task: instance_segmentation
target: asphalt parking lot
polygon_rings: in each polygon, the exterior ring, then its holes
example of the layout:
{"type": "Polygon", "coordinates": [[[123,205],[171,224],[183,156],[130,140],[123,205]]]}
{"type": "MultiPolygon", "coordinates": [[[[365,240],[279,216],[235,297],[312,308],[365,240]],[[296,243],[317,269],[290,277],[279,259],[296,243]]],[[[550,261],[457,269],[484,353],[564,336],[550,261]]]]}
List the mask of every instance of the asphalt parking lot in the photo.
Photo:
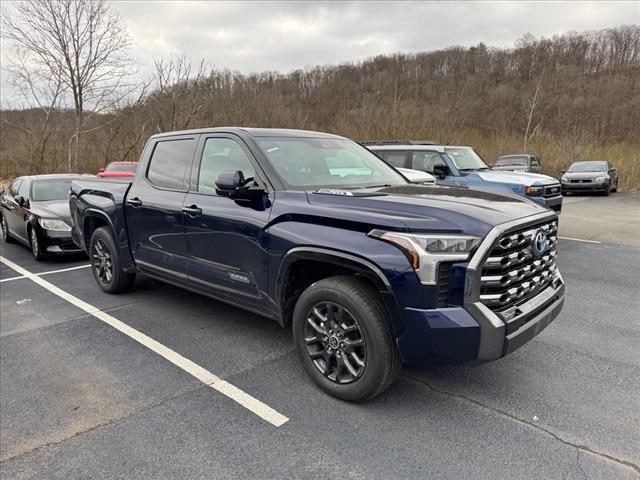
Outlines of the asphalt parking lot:
{"type": "Polygon", "coordinates": [[[474,367],[405,368],[397,382],[384,394],[363,405],[347,404],[323,394],[310,383],[295,356],[289,332],[259,316],[141,277],[132,292],[115,296],[100,292],[83,257],[37,263],[24,246],[2,244],[1,256],[52,285],[49,289],[2,263],[0,267],[0,474],[2,478],[130,478],[494,478],[640,478],[640,194],[623,193],[605,197],[567,197],[560,223],[560,268],[567,284],[566,306],[558,319],[530,343],[501,361],[474,367]],[[286,423],[268,421],[234,398],[206,385],[172,362],[105,322],[96,311],[104,313],[156,341],[286,417],[286,423]],[[73,302],[54,293],[56,287],[79,301],[73,302]]]}

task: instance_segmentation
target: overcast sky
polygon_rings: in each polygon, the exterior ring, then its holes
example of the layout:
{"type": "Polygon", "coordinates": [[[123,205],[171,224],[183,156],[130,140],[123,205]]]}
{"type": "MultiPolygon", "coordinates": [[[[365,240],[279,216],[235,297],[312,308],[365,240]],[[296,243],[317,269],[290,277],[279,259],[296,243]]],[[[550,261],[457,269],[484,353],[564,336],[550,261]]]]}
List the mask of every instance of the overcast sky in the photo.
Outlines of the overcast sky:
{"type": "MultiPolygon", "coordinates": [[[[293,2],[136,1],[127,0],[112,2],[128,26],[134,43],[133,54],[137,61],[140,75],[149,75],[154,57],[163,58],[183,53],[196,62],[203,58],[216,67],[249,72],[276,70],[284,72],[315,65],[357,60],[384,53],[426,51],[457,45],[468,46],[483,42],[490,46],[512,47],[517,38],[528,32],[538,36],[549,36],[573,30],[578,31],[605,28],[622,24],[640,23],[640,2],[519,1],[503,2],[409,2],[293,2]]],[[[11,102],[10,89],[2,88],[3,105],[11,102]]],[[[2,87],[8,86],[4,73],[2,87]]]]}

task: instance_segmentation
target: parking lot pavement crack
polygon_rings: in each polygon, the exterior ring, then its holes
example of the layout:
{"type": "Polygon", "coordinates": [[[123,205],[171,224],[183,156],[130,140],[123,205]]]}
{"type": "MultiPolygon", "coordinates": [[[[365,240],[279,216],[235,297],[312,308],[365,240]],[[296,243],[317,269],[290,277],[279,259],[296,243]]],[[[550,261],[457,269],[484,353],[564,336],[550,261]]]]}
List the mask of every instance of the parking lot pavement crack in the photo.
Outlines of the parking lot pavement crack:
{"type": "Polygon", "coordinates": [[[586,452],[596,456],[606,461],[612,462],[624,467],[629,468],[640,474],[640,465],[633,462],[595,449],[587,445],[573,442],[564,438],[559,434],[538,424],[532,423],[524,419],[518,417],[510,413],[461,394],[452,392],[438,388],[421,379],[414,377],[410,375],[402,374],[401,377],[425,387],[438,394],[463,401],[472,404],[477,407],[488,410],[495,414],[520,424],[540,431],[550,436],[557,441],[574,448],[581,452],[586,452]]]}
{"type": "Polygon", "coordinates": [[[120,417],[110,419],[74,433],[64,438],[48,442],[15,454],[0,460],[0,465],[4,465],[12,461],[18,460],[53,446],[59,445],[76,438],[100,429],[114,425],[128,419],[145,413],[162,406],[169,402],[176,400],[208,387],[209,386],[203,384],[188,390],[177,395],[171,396],[163,400],[139,409],[120,417]]]}

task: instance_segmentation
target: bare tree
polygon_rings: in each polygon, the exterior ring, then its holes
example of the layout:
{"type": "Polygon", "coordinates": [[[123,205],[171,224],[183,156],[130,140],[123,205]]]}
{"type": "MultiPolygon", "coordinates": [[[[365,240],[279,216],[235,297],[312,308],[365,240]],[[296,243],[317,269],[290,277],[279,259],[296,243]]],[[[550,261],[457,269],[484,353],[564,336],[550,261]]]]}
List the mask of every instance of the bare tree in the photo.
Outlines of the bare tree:
{"type": "Polygon", "coordinates": [[[131,85],[126,85],[126,79],[131,73],[131,60],[127,53],[130,41],[126,28],[117,14],[111,11],[106,0],[28,0],[14,3],[8,13],[3,16],[3,36],[14,43],[15,49],[15,58],[21,58],[25,65],[41,72],[47,72],[52,78],[60,78],[66,94],[71,97],[75,116],[74,130],[69,142],[74,144],[71,169],[78,169],[79,139],[86,121],[94,114],[107,111],[124,96],[128,95],[131,85]]]}
{"type": "Polygon", "coordinates": [[[526,152],[528,143],[538,131],[540,127],[539,123],[534,126],[532,126],[534,116],[539,106],[544,76],[544,71],[540,76],[538,81],[532,98],[525,102],[525,111],[527,115],[527,124],[525,129],[523,145],[523,151],[526,152]]]}

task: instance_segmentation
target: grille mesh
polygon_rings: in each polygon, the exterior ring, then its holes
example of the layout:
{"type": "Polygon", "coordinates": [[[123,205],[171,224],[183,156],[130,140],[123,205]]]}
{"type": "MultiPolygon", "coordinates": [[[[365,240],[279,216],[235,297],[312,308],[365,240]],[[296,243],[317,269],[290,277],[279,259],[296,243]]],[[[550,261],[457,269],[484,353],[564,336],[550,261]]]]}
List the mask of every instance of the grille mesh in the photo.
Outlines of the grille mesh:
{"type": "Polygon", "coordinates": [[[529,300],[551,284],[555,276],[557,249],[557,221],[554,220],[506,233],[497,241],[482,267],[480,301],[493,311],[500,311],[529,300]],[[548,245],[541,255],[535,255],[532,247],[534,237],[539,230],[546,234],[548,245]]]}

